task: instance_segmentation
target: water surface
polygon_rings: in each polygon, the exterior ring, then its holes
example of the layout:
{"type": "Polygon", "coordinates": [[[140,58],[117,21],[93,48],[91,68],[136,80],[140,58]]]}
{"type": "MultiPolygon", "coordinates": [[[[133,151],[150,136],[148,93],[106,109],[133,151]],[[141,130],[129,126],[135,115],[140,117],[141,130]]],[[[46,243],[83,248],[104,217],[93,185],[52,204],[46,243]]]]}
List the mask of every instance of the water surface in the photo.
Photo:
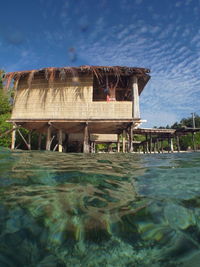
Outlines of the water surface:
{"type": "Polygon", "coordinates": [[[128,154],[90,154],[92,155],[18,151],[14,152],[4,149],[0,149],[0,266],[85,266],[118,266],[199,266],[200,258],[200,153],[142,155],[128,154]]]}

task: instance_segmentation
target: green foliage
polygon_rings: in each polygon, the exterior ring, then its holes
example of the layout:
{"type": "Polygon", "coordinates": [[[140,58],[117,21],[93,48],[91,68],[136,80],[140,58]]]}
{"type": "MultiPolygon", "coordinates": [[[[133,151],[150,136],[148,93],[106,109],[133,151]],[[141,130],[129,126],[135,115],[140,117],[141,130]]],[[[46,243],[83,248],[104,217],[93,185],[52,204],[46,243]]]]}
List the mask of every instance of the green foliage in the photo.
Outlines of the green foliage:
{"type": "MultiPolygon", "coordinates": [[[[11,113],[11,107],[9,103],[9,99],[8,95],[4,92],[3,87],[3,85],[2,76],[4,72],[1,69],[0,71],[0,134],[1,134],[11,129],[11,124],[5,121],[9,119],[10,119],[11,113]]],[[[10,135],[3,136],[5,137],[0,138],[0,146],[9,147],[11,143],[11,139],[10,135]]]]}
{"type": "MultiPolygon", "coordinates": [[[[5,113],[7,114],[0,114],[0,134],[5,132],[11,129],[12,125],[9,123],[5,121],[9,119],[10,119],[10,113],[5,113]]],[[[9,147],[10,147],[11,143],[11,136],[9,135],[7,135],[1,138],[0,139],[0,146],[9,147]]]]}

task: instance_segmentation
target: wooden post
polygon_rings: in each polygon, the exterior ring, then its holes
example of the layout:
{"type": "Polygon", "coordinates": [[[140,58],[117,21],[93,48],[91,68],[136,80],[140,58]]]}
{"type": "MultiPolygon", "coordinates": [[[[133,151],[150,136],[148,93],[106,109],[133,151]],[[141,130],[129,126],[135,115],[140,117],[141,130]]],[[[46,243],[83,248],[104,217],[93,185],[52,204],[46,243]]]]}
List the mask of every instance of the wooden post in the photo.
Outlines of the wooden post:
{"type": "Polygon", "coordinates": [[[195,134],[196,133],[192,132],[192,140],[193,146],[193,150],[196,151],[196,147],[195,138],[195,134]]]}
{"type": "Polygon", "coordinates": [[[63,138],[62,137],[63,133],[62,135],[62,129],[59,129],[58,132],[58,150],[59,152],[63,152],[63,148],[62,141],[63,138]]]}
{"type": "Polygon", "coordinates": [[[131,125],[129,129],[129,152],[133,152],[133,125],[131,125]]]}
{"type": "Polygon", "coordinates": [[[31,131],[29,131],[28,136],[28,149],[31,150],[31,131]]]}
{"type": "Polygon", "coordinates": [[[173,139],[174,138],[170,137],[170,150],[172,154],[174,152],[173,143],[173,139]]]}
{"type": "Polygon", "coordinates": [[[90,152],[89,149],[89,136],[88,127],[88,123],[86,123],[84,127],[84,132],[83,147],[83,153],[89,153],[90,152]]]}
{"type": "Polygon", "coordinates": [[[123,130],[122,143],[122,152],[125,153],[126,137],[126,132],[127,131],[123,130]]]}
{"type": "Polygon", "coordinates": [[[46,145],[46,150],[50,151],[51,150],[50,146],[51,148],[51,126],[49,126],[47,130],[46,145]]]}
{"type": "Polygon", "coordinates": [[[41,150],[41,146],[42,138],[42,133],[39,133],[38,140],[38,150],[41,150]]]}
{"type": "Polygon", "coordinates": [[[132,94],[132,116],[135,120],[136,119],[140,118],[140,114],[139,101],[139,97],[138,84],[138,80],[137,76],[133,76],[132,94]]]}
{"type": "Polygon", "coordinates": [[[11,149],[15,150],[13,149],[15,149],[16,137],[16,130],[14,128],[16,128],[13,124],[13,128],[14,130],[12,132],[12,138],[11,149]]]}
{"type": "Polygon", "coordinates": [[[117,151],[119,154],[120,150],[120,134],[118,134],[117,139],[117,151]]]}
{"type": "Polygon", "coordinates": [[[161,151],[163,154],[163,139],[161,139],[161,151]]]}
{"type": "Polygon", "coordinates": [[[152,153],[152,133],[150,133],[150,153],[152,153]]]}
{"type": "Polygon", "coordinates": [[[96,144],[97,143],[93,142],[93,153],[96,153],[96,144]]]}
{"type": "Polygon", "coordinates": [[[149,153],[149,149],[148,140],[148,134],[146,134],[146,152],[149,153]]]}
{"type": "Polygon", "coordinates": [[[179,136],[177,134],[176,138],[177,144],[177,149],[179,153],[180,151],[180,147],[179,136]]]}

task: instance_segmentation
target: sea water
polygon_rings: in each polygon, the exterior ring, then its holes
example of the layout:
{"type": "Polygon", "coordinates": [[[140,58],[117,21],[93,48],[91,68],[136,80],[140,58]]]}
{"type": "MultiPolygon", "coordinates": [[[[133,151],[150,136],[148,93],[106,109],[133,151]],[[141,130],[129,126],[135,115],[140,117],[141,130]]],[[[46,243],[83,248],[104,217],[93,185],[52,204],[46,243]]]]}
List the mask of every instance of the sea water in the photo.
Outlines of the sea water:
{"type": "Polygon", "coordinates": [[[58,266],[95,266],[120,266],[183,266],[200,266],[200,153],[152,154],[92,154],[88,155],[78,154],[68,154],[53,152],[42,152],[12,151],[1,148],[0,153],[0,267],[25,266],[51,267],[58,266]]]}

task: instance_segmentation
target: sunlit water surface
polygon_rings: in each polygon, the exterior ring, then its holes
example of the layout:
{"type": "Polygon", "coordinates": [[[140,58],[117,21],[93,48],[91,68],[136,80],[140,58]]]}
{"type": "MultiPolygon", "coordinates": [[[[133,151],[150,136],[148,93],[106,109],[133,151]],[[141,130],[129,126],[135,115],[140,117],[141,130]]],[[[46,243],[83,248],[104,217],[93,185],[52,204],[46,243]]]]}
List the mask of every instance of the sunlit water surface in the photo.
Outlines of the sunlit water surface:
{"type": "Polygon", "coordinates": [[[143,155],[127,154],[98,154],[94,155],[47,153],[49,152],[11,152],[5,149],[0,149],[0,266],[6,267],[19,266],[46,266],[50,267],[59,266],[102,266],[168,266],[200,266],[200,153],[143,155]]]}

